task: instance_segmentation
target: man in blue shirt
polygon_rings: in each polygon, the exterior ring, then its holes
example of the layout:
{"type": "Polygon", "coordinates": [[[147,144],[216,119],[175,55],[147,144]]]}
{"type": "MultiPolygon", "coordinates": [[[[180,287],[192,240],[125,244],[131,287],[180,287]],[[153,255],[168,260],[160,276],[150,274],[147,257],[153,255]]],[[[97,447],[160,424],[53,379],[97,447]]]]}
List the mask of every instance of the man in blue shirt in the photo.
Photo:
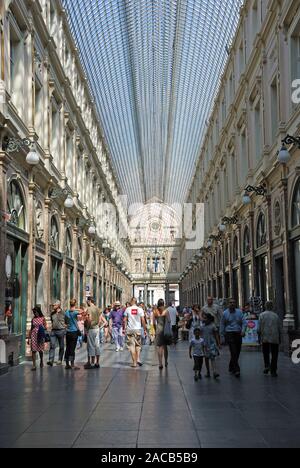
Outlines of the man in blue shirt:
{"type": "Polygon", "coordinates": [[[236,308],[236,301],[233,299],[229,299],[229,308],[225,311],[221,320],[220,333],[223,340],[225,339],[230,348],[231,358],[229,366],[229,372],[237,377],[240,377],[240,372],[239,359],[241,351],[242,345],[242,339],[245,335],[247,323],[241,310],[236,308]]]}

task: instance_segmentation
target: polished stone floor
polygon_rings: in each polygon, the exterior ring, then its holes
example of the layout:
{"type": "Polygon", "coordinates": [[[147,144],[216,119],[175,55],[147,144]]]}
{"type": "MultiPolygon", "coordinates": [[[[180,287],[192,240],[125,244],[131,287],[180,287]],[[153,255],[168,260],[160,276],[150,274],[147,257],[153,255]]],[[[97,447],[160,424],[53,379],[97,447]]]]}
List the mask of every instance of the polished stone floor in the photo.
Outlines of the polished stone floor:
{"type": "MultiPolygon", "coordinates": [[[[10,370],[8,375],[0,377],[0,447],[154,447],[175,448],[188,447],[192,448],[227,447],[300,447],[300,366],[294,366],[288,358],[280,356],[280,374],[278,379],[262,375],[262,363],[260,353],[244,350],[241,361],[243,374],[240,380],[226,374],[228,355],[225,349],[220,360],[221,376],[220,381],[204,379],[198,382],[193,381],[192,363],[188,357],[187,342],[171,351],[169,368],[159,372],[153,347],[145,346],[143,352],[144,367],[137,369],[130,369],[128,352],[116,353],[111,345],[106,345],[103,351],[102,366],[100,370],[65,371],[63,367],[44,368],[32,374],[29,362],[10,370]]],[[[78,355],[78,361],[83,362],[85,358],[84,348],[78,355]]]]}

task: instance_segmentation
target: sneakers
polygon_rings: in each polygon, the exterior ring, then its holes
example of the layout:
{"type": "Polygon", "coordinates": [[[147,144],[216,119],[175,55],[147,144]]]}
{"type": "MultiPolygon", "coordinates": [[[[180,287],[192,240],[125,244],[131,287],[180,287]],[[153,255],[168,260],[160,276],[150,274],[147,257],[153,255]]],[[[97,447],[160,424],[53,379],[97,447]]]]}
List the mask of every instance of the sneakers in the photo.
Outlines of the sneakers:
{"type": "Polygon", "coordinates": [[[65,368],[67,370],[69,370],[73,368],[69,365],[66,365],[65,368]]]}
{"type": "Polygon", "coordinates": [[[125,349],[122,347],[118,350],[123,351],[125,349]]]}
{"type": "Polygon", "coordinates": [[[218,373],[214,373],[214,379],[217,380],[220,376],[218,373]]]}
{"type": "Polygon", "coordinates": [[[52,367],[53,366],[53,362],[52,361],[48,361],[47,364],[48,366],[52,367]]]}
{"type": "Polygon", "coordinates": [[[88,363],[84,365],[84,369],[87,370],[91,369],[94,367],[90,364],[92,363],[88,363]]]}
{"type": "Polygon", "coordinates": [[[197,382],[198,381],[198,377],[197,373],[194,377],[194,381],[197,382]]]}
{"type": "Polygon", "coordinates": [[[264,374],[267,375],[269,374],[270,370],[270,368],[265,368],[264,370],[264,374]]]}
{"type": "Polygon", "coordinates": [[[100,365],[99,364],[95,364],[94,368],[97,369],[101,368],[100,367],[100,365]]]}
{"type": "Polygon", "coordinates": [[[62,365],[62,361],[57,361],[56,364],[57,366],[61,366],[62,365]]]}
{"type": "Polygon", "coordinates": [[[118,352],[120,351],[120,348],[118,346],[115,351],[118,352]]]}

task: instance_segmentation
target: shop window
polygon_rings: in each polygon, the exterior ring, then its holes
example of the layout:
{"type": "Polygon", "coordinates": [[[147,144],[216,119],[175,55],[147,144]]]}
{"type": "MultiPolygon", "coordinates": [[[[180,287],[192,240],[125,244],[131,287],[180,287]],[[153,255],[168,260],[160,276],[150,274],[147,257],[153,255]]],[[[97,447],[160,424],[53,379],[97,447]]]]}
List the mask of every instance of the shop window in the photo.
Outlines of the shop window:
{"type": "Polygon", "coordinates": [[[19,183],[15,180],[12,180],[8,185],[7,208],[8,212],[10,216],[9,222],[12,224],[25,231],[26,229],[26,215],[24,199],[19,183]]]}
{"type": "Polygon", "coordinates": [[[294,228],[300,225],[300,180],[299,178],[294,194],[292,206],[292,228],[294,228]]]}
{"type": "Polygon", "coordinates": [[[251,250],[250,236],[250,232],[248,227],[246,227],[244,233],[243,250],[243,255],[246,256],[250,254],[251,250]]]}
{"type": "Polygon", "coordinates": [[[266,222],[265,215],[262,213],[261,213],[258,220],[257,229],[257,248],[259,248],[265,245],[266,243],[266,222]]]}

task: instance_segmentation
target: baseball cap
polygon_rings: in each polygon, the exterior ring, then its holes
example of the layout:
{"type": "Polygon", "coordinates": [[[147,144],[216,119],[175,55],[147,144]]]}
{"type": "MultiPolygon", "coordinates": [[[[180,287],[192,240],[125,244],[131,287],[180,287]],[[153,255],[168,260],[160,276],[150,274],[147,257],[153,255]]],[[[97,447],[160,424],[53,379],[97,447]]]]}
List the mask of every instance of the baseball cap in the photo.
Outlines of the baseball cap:
{"type": "Polygon", "coordinates": [[[116,301],[114,305],[117,306],[121,306],[121,305],[120,301],[116,301]]]}

